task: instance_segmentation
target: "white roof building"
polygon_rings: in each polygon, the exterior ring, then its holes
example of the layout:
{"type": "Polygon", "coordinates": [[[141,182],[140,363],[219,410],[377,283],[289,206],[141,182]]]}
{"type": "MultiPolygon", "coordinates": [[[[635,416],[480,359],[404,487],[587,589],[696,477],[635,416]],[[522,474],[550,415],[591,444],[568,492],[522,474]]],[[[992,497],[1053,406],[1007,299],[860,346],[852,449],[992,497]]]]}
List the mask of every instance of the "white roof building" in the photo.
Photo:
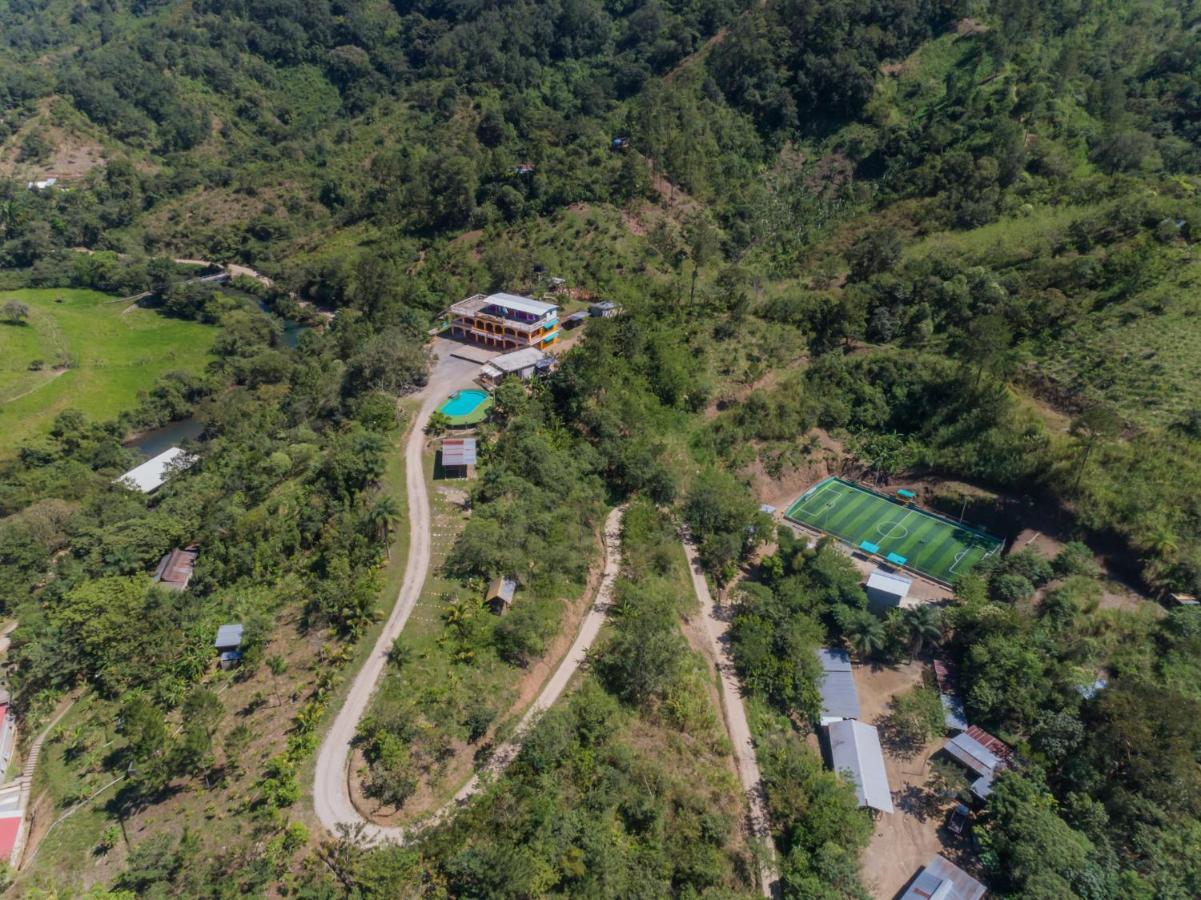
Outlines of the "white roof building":
{"type": "Polygon", "coordinates": [[[889,608],[903,606],[909,590],[912,585],[912,579],[889,570],[877,568],[869,576],[866,583],[866,592],[872,609],[889,608]]]}
{"type": "Polygon", "coordinates": [[[485,298],[489,304],[499,306],[509,310],[523,312],[540,317],[559,308],[556,304],[541,301],[519,295],[502,292],[489,295],[485,298]]]}
{"type": "Polygon", "coordinates": [[[854,784],[860,805],[891,814],[894,810],[878,732],[875,727],[853,719],[843,719],[827,726],[832,768],[849,779],[854,784]]]}
{"type": "Polygon", "coordinates": [[[497,382],[510,375],[516,375],[524,380],[532,376],[540,363],[549,357],[547,353],[535,347],[529,347],[497,356],[480,368],[481,377],[487,382],[497,382]]]}
{"type": "Polygon", "coordinates": [[[196,457],[188,454],[179,447],[172,447],[113,480],[115,484],[120,484],[143,493],[151,493],[163,484],[172,473],[188,468],[196,461],[196,457]]]}

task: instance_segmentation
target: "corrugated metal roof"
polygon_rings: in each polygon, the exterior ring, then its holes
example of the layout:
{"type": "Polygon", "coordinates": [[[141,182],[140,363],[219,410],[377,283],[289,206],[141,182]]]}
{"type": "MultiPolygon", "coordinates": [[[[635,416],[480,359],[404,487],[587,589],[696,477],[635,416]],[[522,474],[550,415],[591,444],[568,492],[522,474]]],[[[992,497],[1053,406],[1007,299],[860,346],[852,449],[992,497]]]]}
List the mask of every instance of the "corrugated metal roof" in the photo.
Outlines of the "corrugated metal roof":
{"type": "Polygon", "coordinates": [[[530,347],[515,351],[495,357],[489,361],[488,365],[503,372],[508,373],[516,372],[534,366],[547,355],[538,348],[530,347]]]}
{"type": "Polygon", "coordinates": [[[867,590],[872,591],[877,591],[903,599],[907,595],[913,580],[899,574],[876,568],[869,576],[867,582],[867,590]]]}
{"type": "Polygon", "coordinates": [[[471,438],[443,439],[442,446],[442,463],[443,467],[456,466],[467,466],[476,464],[476,438],[471,438]]]}
{"type": "Polygon", "coordinates": [[[998,769],[1001,760],[987,748],[965,731],[949,739],[944,748],[949,754],[979,775],[990,775],[998,769]]]}
{"type": "Polygon", "coordinates": [[[829,740],[832,769],[847,776],[855,786],[860,805],[889,813],[894,811],[877,728],[850,718],[827,725],[829,740]]]}
{"type": "Polygon", "coordinates": [[[963,704],[959,697],[954,694],[940,693],[940,698],[944,711],[944,723],[947,728],[963,731],[967,731],[968,725],[963,704]]]}
{"type": "Polygon", "coordinates": [[[488,304],[502,307],[509,310],[513,310],[541,316],[558,308],[556,304],[535,300],[524,296],[501,292],[489,295],[486,299],[488,304]]]}
{"type": "Polygon", "coordinates": [[[179,447],[172,447],[122,475],[113,481],[144,493],[152,492],[164,483],[168,476],[170,470],[186,468],[195,462],[195,457],[189,455],[179,447]]]}
{"type": "Polygon", "coordinates": [[[162,558],[159,563],[154,576],[154,581],[168,587],[181,590],[187,587],[193,573],[195,562],[198,557],[198,552],[192,548],[181,549],[176,548],[162,558]]]}
{"type": "Polygon", "coordinates": [[[936,854],[914,880],[902,896],[900,900],[980,900],[986,895],[986,889],[981,883],[941,856],[936,854]]]}
{"type": "Polygon", "coordinates": [[[495,579],[489,586],[487,597],[489,601],[497,598],[501,599],[507,603],[512,603],[518,585],[515,579],[506,577],[495,579]]]}
{"type": "Polygon", "coordinates": [[[239,623],[219,626],[216,638],[214,642],[214,647],[218,649],[225,649],[234,648],[240,646],[243,636],[243,625],[239,623]]]}
{"type": "Polygon", "coordinates": [[[840,671],[851,671],[851,664],[849,653],[844,649],[818,648],[816,653],[823,670],[827,672],[840,671]]]}
{"type": "Polygon", "coordinates": [[[967,729],[966,733],[997,757],[1003,763],[1007,763],[1013,754],[1010,747],[1002,741],[978,726],[972,726],[967,729]]]}

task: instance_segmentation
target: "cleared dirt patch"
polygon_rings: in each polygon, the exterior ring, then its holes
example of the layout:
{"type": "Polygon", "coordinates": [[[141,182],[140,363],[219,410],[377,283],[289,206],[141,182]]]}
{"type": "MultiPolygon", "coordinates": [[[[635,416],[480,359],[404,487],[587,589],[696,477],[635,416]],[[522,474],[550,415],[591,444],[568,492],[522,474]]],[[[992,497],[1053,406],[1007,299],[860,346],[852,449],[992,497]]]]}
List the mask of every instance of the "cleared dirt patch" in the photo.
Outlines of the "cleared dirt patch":
{"type": "MultiPolygon", "coordinates": [[[[872,839],[861,859],[861,875],[873,897],[888,900],[896,895],[933,854],[940,853],[954,860],[960,856],[961,847],[949,840],[952,836],[942,827],[950,805],[933,801],[925,788],[931,755],[941,747],[943,739],[935,739],[911,754],[898,751],[885,740],[882,727],[886,769],[896,812],[877,817],[872,839]]],[[[893,698],[923,683],[925,664],[915,661],[897,666],[855,666],[854,673],[864,722],[879,726],[888,715],[893,698]]]]}

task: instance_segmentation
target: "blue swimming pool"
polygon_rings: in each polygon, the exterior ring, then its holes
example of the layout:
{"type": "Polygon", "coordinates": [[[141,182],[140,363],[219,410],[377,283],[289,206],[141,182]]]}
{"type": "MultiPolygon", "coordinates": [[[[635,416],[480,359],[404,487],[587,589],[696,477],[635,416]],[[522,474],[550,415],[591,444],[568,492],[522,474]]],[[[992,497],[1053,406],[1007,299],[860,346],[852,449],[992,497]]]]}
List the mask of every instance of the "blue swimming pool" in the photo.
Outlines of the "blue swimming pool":
{"type": "Polygon", "coordinates": [[[469,416],[479,408],[489,397],[488,393],[482,390],[469,389],[456,392],[440,407],[439,411],[448,416],[453,417],[469,416]]]}

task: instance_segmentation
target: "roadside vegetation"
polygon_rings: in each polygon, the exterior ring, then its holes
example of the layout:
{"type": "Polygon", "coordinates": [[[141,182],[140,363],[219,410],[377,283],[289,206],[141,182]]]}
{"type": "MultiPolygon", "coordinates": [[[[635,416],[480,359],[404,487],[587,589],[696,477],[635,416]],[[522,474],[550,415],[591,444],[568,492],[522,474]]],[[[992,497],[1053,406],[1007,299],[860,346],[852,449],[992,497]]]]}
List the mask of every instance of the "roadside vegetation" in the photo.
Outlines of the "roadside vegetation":
{"type": "MultiPolygon", "coordinates": [[[[1201,405],[1196,247],[1201,236],[1201,40],[1196,2],[830,2],[435,5],[228,2],[71,5],[57,1],[6,8],[0,67],[0,606],[17,621],[6,676],[27,733],[60,702],[77,702],[46,748],[47,816],[89,801],[51,836],[18,888],[161,896],[737,895],[752,889],[752,849],[740,842],[738,789],[679,623],[689,612],[671,517],[696,537],[706,574],[731,603],[735,659],[748,689],[787,897],[859,898],[866,817],[806,744],[816,706],[813,647],[835,643],[882,667],[941,654],[957,664],[969,717],[1013,744],[1026,765],[1001,779],[976,829],[983,875],[998,896],[1097,899],[1201,896],[1201,808],[1197,607],[1165,610],[1170,595],[1201,594],[1201,405]],[[557,636],[564,598],[580,596],[602,510],[627,499],[627,568],[611,633],[568,700],[546,716],[514,767],[457,816],[406,848],[375,850],[306,827],[302,776],[340,679],[375,625],[396,505],[382,479],[398,434],[397,399],[425,383],[427,333],[448,302],[488,289],[543,293],[551,275],[566,278],[571,309],[596,294],[622,303],[620,317],[592,321],[544,384],[498,393],[467,520],[430,584],[436,615],[402,642],[362,740],[369,791],[402,810],[451,744],[483,745],[508,699],[495,691],[557,636]],[[902,478],[959,482],[970,494],[933,493],[947,511],[987,515],[999,534],[1054,528],[1057,550],[1015,549],[958,580],[953,602],[922,614],[869,612],[857,573],[835,545],[804,547],[758,508],[835,471],[884,485],[902,478]],[[198,464],[147,499],[111,484],[136,461],[124,437],[190,415],[202,423],[198,464]],[[189,285],[168,255],[243,262],[272,276],[275,287],[249,286],[266,307],[189,285]],[[188,591],[163,593],[148,577],[162,553],[195,540],[202,552],[188,591]],[[214,670],[212,631],[229,620],[248,627],[242,669],[214,670]],[[500,621],[478,608],[483,582],[502,573],[520,580],[519,603],[500,621]],[[1136,609],[1106,609],[1102,575],[1129,583],[1136,609]],[[274,313],[317,324],[289,348],[274,313]],[[118,297],[148,292],[143,309],[103,302],[118,297]]],[[[929,690],[919,687],[890,710],[896,735],[917,744],[934,733],[929,690]]]]}

